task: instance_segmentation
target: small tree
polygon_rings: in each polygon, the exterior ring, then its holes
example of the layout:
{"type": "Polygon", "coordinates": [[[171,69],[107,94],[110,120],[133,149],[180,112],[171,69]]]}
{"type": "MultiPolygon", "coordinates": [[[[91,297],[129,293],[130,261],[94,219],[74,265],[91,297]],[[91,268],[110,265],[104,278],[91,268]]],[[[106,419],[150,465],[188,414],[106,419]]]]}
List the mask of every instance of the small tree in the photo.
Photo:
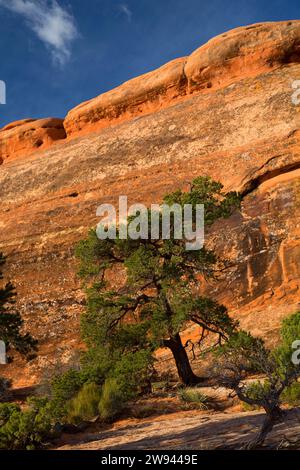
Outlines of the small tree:
{"type": "Polygon", "coordinates": [[[15,350],[26,357],[28,357],[32,351],[36,349],[36,342],[29,333],[22,333],[23,321],[20,313],[15,310],[15,300],[16,294],[14,286],[10,282],[5,284],[3,282],[3,267],[5,264],[6,259],[2,253],[0,253],[0,340],[5,343],[7,350],[11,348],[15,350]]]}
{"type": "MultiPolygon", "coordinates": [[[[173,355],[180,380],[187,385],[198,383],[200,379],[193,373],[186,349],[189,344],[195,345],[190,341],[183,345],[180,333],[190,321],[200,326],[199,345],[202,345],[208,334],[216,335],[216,343],[219,344],[228,339],[238,324],[230,318],[225,307],[212,300],[197,294],[201,280],[213,279],[225,268],[225,264],[211,251],[205,247],[191,252],[186,247],[186,240],[175,238],[175,218],[170,218],[171,224],[170,239],[164,240],[160,231],[159,239],[152,239],[151,222],[151,212],[148,211],[149,230],[148,239],[120,239],[118,229],[116,239],[99,240],[95,231],[91,231],[88,238],[79,244],[76,252],[81,262],[80,275],[90,283],[87,292],[87,309],[82,318],[82,329],[83,337],[95,357],[97,349],[109,351],[110,359],[130,354],[134,357],[141,348],[150,354],[142,356],[147,361],[151,357],[154,350],[160,347],[168,347],[173,355]],[[114,282],[109,282],[110,277],[114,277],[114,282]]],[[[193,221],[196,215],[197,204],[203,204],[205,209],[204,219],[206,230],[218,219],[229,217],[240,204],[240,197],[235,193],[224,193],[222,185],[205,176],[194,180],[188,192],[178,191],[165,197],[164,203],[170,206],[176,204],[182,207],[186,204],[191,204],[193,209],[193,221]]],[[[160,225],[162,221],[160,213],[160,225]]]]}
{"type": "Polygon", "coordinates": [[[237,397],[242,401],[252,406],[259,406],[265,410],[266,416],[260,431],[248,447],[253,448],[263,444],[267,436],[276,424],[282,421],[284,417],[284,413],[280,406],[283,392],[295,383],[300,375],[300,364],[292,360],[294,351],[293,343],[300,339],[300,311],[283,321],[281,332],[281,344],[275,349],[271,351],[266,347],[263,340],[252,336],[244,331],[236,332],[231,336],[228,342],[221,347],[217,352],[218,361],[215,370],[218,380],[221,385],[233,390],[237,397]],[[248,375],[254,373],[262,374],[263,378],[256,381],[246,381],[248,375]]]}

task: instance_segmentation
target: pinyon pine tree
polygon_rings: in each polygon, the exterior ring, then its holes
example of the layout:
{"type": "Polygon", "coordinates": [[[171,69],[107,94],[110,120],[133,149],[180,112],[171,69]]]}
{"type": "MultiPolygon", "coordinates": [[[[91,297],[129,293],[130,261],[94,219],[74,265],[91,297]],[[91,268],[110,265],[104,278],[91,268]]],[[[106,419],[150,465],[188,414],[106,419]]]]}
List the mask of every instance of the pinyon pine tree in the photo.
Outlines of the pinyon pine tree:
{"type": "Polygon", "coordinates": [[[29,333],[22,333],[23,321],[19,312],[15,308],[15,300],[16,294],[14,286],[9,282],[4,284],[3,277],[3,270],[6,260],[3,254],[0,252],[0,340],[4,342],[7,350],[14,349],[22,355],[26,357],[30,357],[30,355],[36,348],[36,342],[29,333]]]}
{"type": "Polygon", "coordinates": [[[217,350],[217,359],[215,367],[215,372],[220,385],[233,390],[237,397],[243,402],[251,406],[257,406],[263,408],[266,414],[261,429],[255,438],[248,444],[248,448],[254,448],[262,445],[274,426],[284,419],[285,413],[281,406],[283,394],[289,390],[297,381],[300,376],[300,352],[299,348],[300,330],[300,311],[284,319],[281,329],[281,343],[273,350],[268,349],[262,339],[255,337],[244,331],[235,332],[230,338],[228,342],[217,350]],[[254,373],[259,374],[263,377],[256,381],[247,381],[248,376],[254,373]]]}
{"type": "MultiPolygon", "coordinates": [[[[187,352],[187,346],[195,346],[190,340],[184,345],[180,334],[190,322],[199,326],[200,335],[197,341],[201,347],[208,335],[215,336],[214,344],[222,344],[235,331],[237,324],[229,316],[225,307],[210,299],[198,294],[201,281],[216,278],[224,268],[224,264],[213,252],[205,247],[197,250],[186,250],[186,239],[176,239],[175,234],[175,216],[171,217],[171,236],[167,241],[161,236],[157,239],[151,239],[151,210],[147,211],[149,234],[149,239],[120,239],[118,229],[116,239],[99,240],[94,230],[77,246],[77,255],[80,260],[80,275],[85,279],[87,286],[87,309],[82,318],[82,329],[83,337],[89,347],[88,359],[99,364],[105,356],[108,362],[119,361],[119,370],[133,369],[137,359],[137,374],[146,373],[146,365],[153,357],[153,352],[160,347],[169,348],[173,355],[180,380],[187,385],[197,384],[201,379],[194,374],[187,352]]],[[[178,191],[165,197],[163,203],[171,206],[176,203],[182,207],[186,204],[191,204],[193,209],[193,221],[195,222],[197,204],[204,204],[204,223],[207,230],[219,219],[228,218],[240,205],[240,196],[234,192],[225,193],[221,184],[213,181],[208,177],[200,177],[194,180],[188,192],[178,191]]],[[[160,225],[163,218],[160,213],[160,225]]]]}

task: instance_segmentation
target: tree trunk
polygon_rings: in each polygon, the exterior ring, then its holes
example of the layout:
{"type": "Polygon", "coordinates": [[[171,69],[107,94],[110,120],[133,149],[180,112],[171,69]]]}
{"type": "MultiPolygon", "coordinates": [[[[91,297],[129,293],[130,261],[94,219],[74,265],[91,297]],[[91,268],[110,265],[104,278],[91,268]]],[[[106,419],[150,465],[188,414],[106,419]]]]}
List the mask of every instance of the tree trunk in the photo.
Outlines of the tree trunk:
{"type": "Polygon", "coordinates": [[[182,343],[180,335],[176,333],[176,335],[167,340],[164,341],[164,345],[169,348],[172,352],[176,365],[179,377],[183,384],[187,385],[195,385],[201,382],[201,378],[196,376],[192,371],[187,353],[182,343]]]}
{"type": "Polygon", "coordinates": [[[249,449],[254,449],[263,445],[267,436],[272,430],[274,426],[278,423],[282,421],[284,413],[283,412],[278,405],[271,409],[266,409],[266,416],[261,428],[261,429],[253,441],[251,441],[247,447],[249,449]]]}

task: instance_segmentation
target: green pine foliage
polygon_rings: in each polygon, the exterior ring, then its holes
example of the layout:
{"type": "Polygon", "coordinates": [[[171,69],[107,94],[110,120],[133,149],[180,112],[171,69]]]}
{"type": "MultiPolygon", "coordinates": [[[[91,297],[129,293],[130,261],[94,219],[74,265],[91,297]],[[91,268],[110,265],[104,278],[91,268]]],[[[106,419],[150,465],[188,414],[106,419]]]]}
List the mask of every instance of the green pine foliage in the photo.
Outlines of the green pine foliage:
{"type": "Polygon", "coordinates": [[[259,407],[265,409],[266,417],[261,430],[259,434],[251,445],[255,446],[262,445],[267,435],[272,429],[275,424],[283,419],[284,413],[281,408],[281,404],[285,402],[296,403],[300,396],[298,379],[300,375],[300,366],[299,361],[293,361],[294,350],[293,345],[295,341],[299,341],[300,325],[300,311],[283,320],[280,345],[273,350],[269,350],[261,338],[256,338],[243,331],[236,332],[229,339],[217,352],[216,373],[220,384],[234,391],[241,401],[252,408],[259,407]],[[260,374],[262,378],[254,382],[245,380],[252,373],[260,374]]]}
{"type": "Polygon", "coordinates": [[[255,405],[265,401],[266,407],[268,400],[267,398],[270,394],[270,400],[276,399],[277,404],[280,403],[280,398],[282,393],[295,383],[300,375],[300,364],[293,364],[292,357],[294,350],[292,346],[294,341],[299,340],[300,316],[299,312],[290,316],[283,321],[281,331],[281,343],[273,350],[268,349],[261,338],[254,337],[249,333],[242,331],[235,332],[226,343],[218,349],[216,353],[219,361],[216,367],[224,385],[228,385],[230,388],[237,389],[241,392],[241,399],[255,405]],[[239,384],[247,378],[251,374],[259,374],[263,376],[263,380],[243,384],[243,388],[239,388],[239,384]]]}
{"type": "Polygon", "coordinates": [[[54,377],[51,383],[51,412],[52,416],[59,420],[65,420],[67,415],[67,403],[76,396],[85,382],[85,378],[81,372],[74,369],[70,369],[70,370],[63,374],[54,377]]]}
{"type": "Polygon", "coordinates": [[[2,253],[0,253],[0,340],[5,342],[7,350],[13,348],[21,354],[30,358],[30,354],[36,349],[36,342],[29,333],[22,333],[23,321],[20,314],[15,307],[15,300],[16,294],[14,286],[10,282],[5,284],[3,282],[3,269],[6,259],[2,253]]]}
{"type": "MultiPolygon", "coordinates": [[[[80,261],[79,273],[85,283],[87,296],[87,309],[82,317],[81,326],[82,336],[88,347],[88,351],[83,359],[84,370],[88,369],[96,383],[103,384],[106,377],[116,377],[119,381],[120,370],[133,361],[140,374],[130,374],[129,382],[136,393],[140,390],[153,365],[153,352],[160,347],[169,347],[174,355],[180,379],[186,384],[196,383],[198,379],[192,372],[185,348],[181,341],[180,333],[190,321],[200,326],[201,332],[199,343],[203,342],[209,334],[215,336],[217,345],[225,342],[237,327],[237,323],[230,318],[225,307],[212,300],[198,295],[199,275],[206,279],[216,279],[221,271],[225,268],[224,263],[210,250],[205,247],[199,250],[190,251],[186,249],[186,240],[179,240],[174,236],[175,220],[171,217],[171,239],[152,240],[150,236],[148,240],[120,239],[118,231],[116,240],[98,240],[95,230],[91,230],[87,239],[77,245],[76,254],[80,261]],[[108,281],[108,274],[116,268],[122,273],[116,286],[108,281]],[[137,351],[144,351],[143,360],[137,355],[137,351]]],[[[208,228],[221,218],[229,217],[240,205],[240,196],[235,193],[224,193],[222,185],[213,181],[208,177],[201,177],[193,181],[189,192],[178,191],[165,197],[164,204],[191,204],[195,215],[197,204],[205,204],[205,227],[208,228]]],[[[148,210],[148,220],[151,221],[151,214],[148,210]]],[[[151,223],[149,223],[149,235],[151,232],[151,223]]]]}
{"type": "Polygon", "coordinates": [[[47,399],[39,398],[29,398],[23,411],[17,404],[0,404],[0,450],[32,450],[43,447],[53,436],[53,425],[49,403],[47,399]]]}
{"type": "Polygon", "coordinates": [[[283,403],[285,403],[291,406],[294,406],[299,407],[300,405],[300,382],[298,381],[296,382],[295,382],[291,385],[285,390],[283,391],[282,395],[282,399],[283,403]]]}

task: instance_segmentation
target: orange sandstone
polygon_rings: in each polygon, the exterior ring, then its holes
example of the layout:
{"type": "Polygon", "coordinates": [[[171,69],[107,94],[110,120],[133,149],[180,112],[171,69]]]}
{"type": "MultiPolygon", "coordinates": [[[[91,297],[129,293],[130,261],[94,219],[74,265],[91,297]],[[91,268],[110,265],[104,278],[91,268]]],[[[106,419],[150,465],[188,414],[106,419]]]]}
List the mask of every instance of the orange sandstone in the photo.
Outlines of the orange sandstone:
{"type": "Polygon", "coordinates": [[[74,245],[97,223],[96,210],[99,204],[109,202],[117,205],[119,195],[127,194],[130,202],[159,203],[165,193],[187,185],[195,176],[208,175],[222,182],[226,188],[243,192],[244,199],[242,211],[214,228],[213,242],[219,254],[234,261],[226,281],[210,286],[210,295],[225,303],[243,327],[266,338],[269,344],[277,340],[280,319],[300,307],[300,107],[292,103],[293,81],[300,79],[300,21],[254,25],[237,29],[213,39],[186,58],[175,60],[155,71],[137,78],[70,111],[64,122],[50,119],[12,124],[0,131],[0,155],[4,162],[0,167],[0,250],[8,254],[8,275],[16,283],[19,296],[18,307],[24,316],[27,324],[39,340],[40,349],[38,358],[27,365],[17,361],[5,370],[18,386],[37,383],[44,371],[72,365],[78,358],[79,336],[79,317],[84,307],[84,298],[76,274],[76,263],[73,256],[74,245]]]}
{"type": "Polygon", "coordinates": [[[29,155],[38,150],[43,150],[51,146],[53,143],[66,137],[66,135],[62,119],[50,118],[47,118],[38,120],[32,119],[27,119],[9,124],[0,130],[0,164],[7,160],[15,159],[27,155],[29,155]]]}

